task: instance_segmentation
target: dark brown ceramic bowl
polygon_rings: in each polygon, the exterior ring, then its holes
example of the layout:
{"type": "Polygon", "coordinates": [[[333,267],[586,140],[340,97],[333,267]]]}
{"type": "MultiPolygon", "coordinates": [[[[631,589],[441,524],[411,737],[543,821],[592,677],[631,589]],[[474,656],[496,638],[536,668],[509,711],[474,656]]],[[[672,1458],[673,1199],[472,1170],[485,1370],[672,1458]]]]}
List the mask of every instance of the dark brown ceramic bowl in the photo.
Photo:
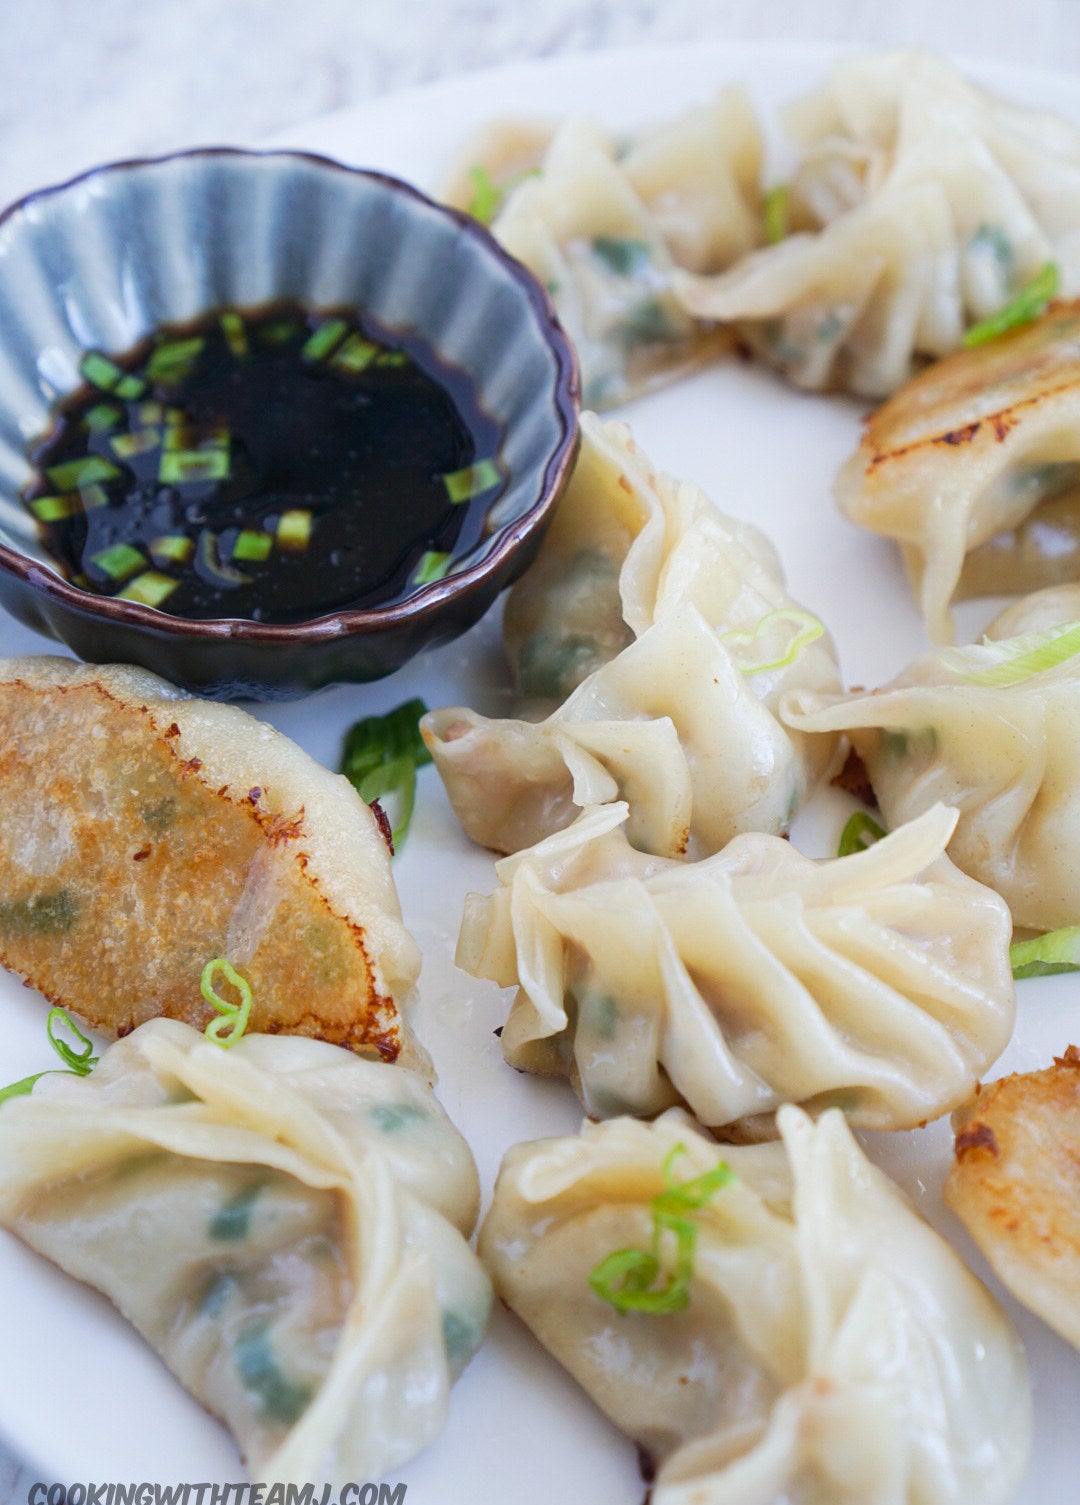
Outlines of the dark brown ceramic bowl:
{"type": "Polygon", "coordinates": [[[450,639],[472,625],[533,559],[572,465],[577,441],[578,383],[575,358],[544,289],[472,219],[436,204],[405,183],[308,154],[209,149],[107,166],[22,200],[0,216],[0,601],[20,622],[58,639],[87,661],[138,663],[199,694],[216,698],[291,698],[333,682],[370,680],[389,674],[423,648],[450,639]],[[490,509],[483,541],[453,561],[448,575],[385,607],[333,613],[292,625],[269,625],[241,619],[188,620],[132,602],[85,592],[65,580],[42,549],[35,522],[18,497],[30,476],[28,445],[48,428],[52,405],[80,384],[79,362],[86,349],[123,353],[163,323],[182,322],[216,306],[252,306],[291,296],[318,308],[354,304],[387,326],[419,330],[445,361],[470,373],[484,407],[504,426],[503,462],[509,481],[490,509]]]}

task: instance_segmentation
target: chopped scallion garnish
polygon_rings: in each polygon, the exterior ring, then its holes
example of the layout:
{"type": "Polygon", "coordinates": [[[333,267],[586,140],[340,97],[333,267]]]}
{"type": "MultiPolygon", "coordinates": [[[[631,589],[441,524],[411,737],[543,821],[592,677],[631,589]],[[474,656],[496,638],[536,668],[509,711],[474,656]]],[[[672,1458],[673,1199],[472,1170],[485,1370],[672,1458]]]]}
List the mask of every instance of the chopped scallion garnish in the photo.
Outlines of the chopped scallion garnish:
{"type": "Polygon", "coordinates": [[[126,372],[122,368],[99,352],[89,351],[82,358],[79,368],[80,373],[89,384],[114,394],[124,400],[135,401],[145,393],[146,383],[142,379],[126,372]]]}
{"type": "Polygon", "coordinates": [[[38,520],[45,523],[59,522],[82,511],[82,501],[77,493],[66,493],[59,495],[52,495],[34,499],[29,502],[30,509],[38,520]]]}
{"type": "Polygon", "coordinates": [[[54,1069],[38,1073],[19,1080],[0,1091],[0,1104],[10,1098],[29,1094],[35,1085],[43,1076],[53,1074],[72,1074],[82,1077],[88,1076],[98,1061],[92,1041],[81,1032],[62,1007],[52,1007],[47,1018],[47,1034],[50,1045],[63,1063],[63,1073],[54,1069]],[[74,1036],[78,1044],[73,1045],[56,1033],[61,1024],[74,1036]]]}
{"type": "Polygon", "coordinates": [[[204,1030],[205,1039],[224,1048],[229,1048],[242,1038],[248,1027],[253,999],[251,987],[245,978],[224,958],[216,958],[206,963],[202,971],[200,985],[203,998],[214,1007],[220,1017],[211,1020],[204,1030]],[[220,971],[224,978],[240,995],[240,1003],[233,1003],[219,995],[215,987],[215,974],[220,971]]]}
{"type": "Polygon", "coordinates": [[[734,1176],[729,1166],[721,1160],[715,1168],[683,1184],[673,1180],[672,1165],[687,1149],[680,1142],[666,1156],[661,1170],[667,1188],[649,1203],[653,1224],[651,1245],[648,1250],[629,1248],[613,1252],[591,1270],[587,1279],[594,1292],[622,1313],[638,1312],[662,1316],[684,1310],[689,1306],[697,1228],[687,1215],[703,1208],[734,1176]],[[655,1287],[665,1263],[665,1233],[675,1240],[674,1258],[665,1284],[655,1287]]]}
{"type": "Polygon", "coordinates": [[[784,652],[769,659],[746,663],[734,654],[740,671],[748,675],[779,670],[791,666],[806,648],[824,635],[824,625],[808,612],[785,608],[768,613],[750,632],[728,631],[720,634],[720,642],[734,648],[756,642],[777,624],[790,624],[795,630],[784,652]]]}
{"type": "Polygon", "coordinates": [[[414,807],[417,769],[433,761],[419,730],[419,722],[427,708],[421,700],[414,699],[399,706],[385,715],[360,719],[345,735],[340,769],[367,804],[391,796],[395,806],[389,813],[393,842],[399,846],[407,833],[414,807]]]}
{"type": "Polygon", "coordinates": [[[46,472],[49,481],[61,491],[78,490],[91,484],[116,479],[121,473],[118,468],[105,458],[93,454],[49,467],[46,472]]]}
{"type": "Polygon", "coordinates": [[[232,548],[233,559],[255,562],[262,562],[268,558],[273,548],[274,542],[273,536],[267,532],[245,529],[238,534],[232,548]]]}
{"type": "Polygon", "coordinates": [[[121,459],[128,459],[156,448],[161,444],[161,432],[155,428],[147,428],[132,432],[113,436],[110,441],[114,453],[121,459]]]}
{"type": "Polygon", "coordinates": [[[773,245],[785,239],[789,232],[790,218],[790,191],[788,183],[777,184],[765,193],[762,203],[763,223],[766,244],[773,245]]]}
{"type": "Polygon", "coordinates": [[[239,359],[247,357],[249,350],[246,329],[243,318],[234,310],[225,310],[220,317],[220,323],[228,345],[232,353],[239,359]]]}
{"type": "Polygon", "coordinates": [[[163,483],[182,485],[224,480],[229,478],[231,467],[230,455],[226,449],[209,448],[204,450],[190,450],[163,451],[158,468],[158,480],[163,483]]]}
{"type": "Polygon", "coordinates": [[[118,598],[157,608],[178,586],[178,581],[157,571],[150,570],[138,575],[118,593],[118,598]]]}
{"type": "Polygon", "coordinates": [[[165,421],[166,411],[164,404],[156,400],[150,400],[138,404],[133,412],[138,423],[145,428],[159,426],[165,421]]]}
{"type": "Polygon", "coordinates": [[[145,568],[147,562],[140,550],[127,543],[118,543],[92,556],[90,563],[116,583],[124,582],[145,568]]]}
{"type": "Polygon", "coordinates": [[[80,499],[85,512],[109,505],[109,495],[100,484],[91,484],[80,489],[80,499]]]}
{"type": "Polygon", "coordinates": [[[118,425],[121,419],[122,414],[120,409],[110,404],[100,403],[91,408],[85,415],[84,422],[88,430],[93,433],[107,432],[118,425]]]}
{"type": "Polygon", "coordinates": [[[444,474],[442,478],[451,504],[461,504],[501,484],[503,477],[498,459],[488,458],[455,472],[444,474]]]}
{"type": "Polygon", "coordinates": [[[847,821],[839,838],[838,857],[845,857],[863,851],[883,838],[887,833],[883,827],[864,811],[856,811],[847,821]]]}
{"type": "Polygon", "coordinates": [[[1018,979],[1055,974],[1080,970],[1080,925],[1053,931],[1026,941],[1016,942],[1010,948],[1010,960],[1014,978],[1018,979]]]}
{"type": "Polygon", "coordinates": [[[999,687],[1019,684],[1036,675],[1057,667],[1080,653],[1080,621],[1074,621],[1008,639],[996,640],[984,639],[981,644],[965,648],[943,650],[941,657],[942,666],[953,675],[975,685],[999,687]]]}
{"type": "Polygon", "coordinates": [[[1059,275],[1057,264],[1048,261],[1033,279],[1008,303],[991,316],[971,327],[963,337],[964,347],[974,347],[989,341],[1015,328],[1034,321],[1058,291],[1059,275]]]}
{"type": "Polygon", "coordinates": [[[343,338],[348,328],[347,320],[339,318],[326,320],[310,335],[300,352],[303,359],[315,362],[326,359],[343,338]]]}
{"type": "Polygon", "coordinates": [[[182,534],[161,535],[150,542],[149,551],[154,560],[173,564],[184,565],[190,561],[194,553],[195,546],[193,540],[182,534]]]}
{"type": "Polygon", "coordinates": [[[468,170],[468,176],[473,186],[473,194],[466,211],[474,218],[484,225],[491,225],[503,201],[504,192],[492,179],[486,167],[477,163],[468,170]]]}
{"type": "Polygon", "coordinates": [[[335,368],[356,373],[362,372],[374,359],[379,352],[379,347],[360,333],[353,333],[334,355],[331,363],[335,368]]]}
{"type": "Polygon", "coordinates": [[[165,342],[157,346],[151,355],[146,367],[146,377],[152,383],[175,384],[188,375],[205,345],[205,336],[194,336],[183,340],[165,342]]]}
{"type": "Polygon", "coordinates": [[[444,578],[448,572],[451,561],[451,554],[447,552],[427,551],[422,556],[412,577],[412,583],[418,585],[433,583],[444,578]]]}
{"type": "Polygon", "coordinates": [[[310,544],[313,522],[312,512],[308,509],[288,509],[281,514],[277,525],[276,536],[278,546],[283,550],[289,552],[304,552],[310,544]]]}
{"type": "Polygon", "coordinates": [[[376,358],[375,365],[386,367],[403,367],[409,363],[409,357],[406,351],[400,350],[385,350],[376,358]]]}

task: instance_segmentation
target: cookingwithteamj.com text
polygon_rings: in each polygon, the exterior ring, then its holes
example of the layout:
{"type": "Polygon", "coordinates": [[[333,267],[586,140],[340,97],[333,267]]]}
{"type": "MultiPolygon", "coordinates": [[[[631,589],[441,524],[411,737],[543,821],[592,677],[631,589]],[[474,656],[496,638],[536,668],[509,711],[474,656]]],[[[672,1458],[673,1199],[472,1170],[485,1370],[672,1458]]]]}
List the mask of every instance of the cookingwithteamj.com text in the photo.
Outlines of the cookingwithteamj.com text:
{"type": "Polygon", "coordinates": [[[214,1484],[209,1482],[165,1484],[153,1483],[54,1483],[34,1482],[28,1491],[27,1505],[405,1505],[406,1483],[346,1483],[336,1489],[329,1485],[240,1483],[214,1484]]]}

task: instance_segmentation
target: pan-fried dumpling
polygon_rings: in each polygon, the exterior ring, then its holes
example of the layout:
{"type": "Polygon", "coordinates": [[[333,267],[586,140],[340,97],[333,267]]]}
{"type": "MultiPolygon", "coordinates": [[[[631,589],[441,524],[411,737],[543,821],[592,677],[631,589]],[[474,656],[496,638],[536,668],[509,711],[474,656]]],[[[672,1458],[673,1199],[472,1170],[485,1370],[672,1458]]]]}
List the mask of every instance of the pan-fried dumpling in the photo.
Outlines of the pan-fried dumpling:
{"type": "Polygon", "coordinates": [[[308,1039],[248,1035],[226,1051],[176,1020],[152,1020],[109,1048],[91,1076],[46,1075],[29,1095],[0,1107],[0,1223],[73,1276],[102,1291],[160,1354],[180,1382],[232,1431],[253,1477],[270,1482],[361,1480],[378,1476],[411,1458],[442,1429],[451,1384],[482,1339],[490,1300],[489,1283],[466,1241],[478,1208],[478,1181],[470,1152],[420,1076],[308,1039]]]}
{"type": "Polygon", "coordinates": [[[465,209],[476,197],[470,172],[482,167],[507,194],[491,226],[496,238],[546,284],[579,356],[586,404],[603,407],[618,403],[709,358],[723,341],[687,316],[672,293],[671,278],[677,264],[704,273],[724,268],[759,242],[761,137],[746,92],[728,88],[714,102],[637,136],[621,150],[588,119],[569,119],[546,140],[543,125],[514,122],[488,129],[467,148],[446,190],[449,201],[465,209]]]}
{"type": "Polygon", "coordinates": [[[715,851],[741,830],[783,831],[829,766],[836,744],[789,734],[774,715],[781,694],[795,685],[822,690],[839,685],[835,652],[823,628],[788,596],[774,550],[757,530],[722,515],[699,488],[654,472],[625,426],[585,414],[578,466],[536,563],[510,595],[506,616],[507,647],[528,715],[555,708],[544,720],[488,719],[459,706],[425,716],[421,728],[460,820],[474,840],[500,852],[516,851],[569,824],[581,807],[623,797],[630,803],[630,840],[641,849],[669,856],[715,851]]]}
{"type": "Polygon", "coordinates": [[[784,720],[806,732],[846,733],[865,766],[888,827],[912,820],[940,800],[959,809],[959,818],[948,854],[968,875],[990,886],[1008,902],[1016,926],[1047,930],[1080,923],[1080,790],[1075,751],[1080,734],[1080,587],[1054,587],[1022,600],[995,621],[982,645],[934,650],[920,657],[883,689],[838,696],[791,694],[781,707],[784,720]]]}
{"type": "Polygon", "coordinates": [[[945,1198],[1012,1294],[1076,1347],[1080,1348],[1080,1199],[1075,1182],[1080,1155],[1080,1052],[1072,1045],[1049,1069],[1004,1077],[988,1085],[955,1118],[955,1159],[944,1188],[945,1198]]]}
{"type": "Polygon", "coordinates": [[[203,1026],[214,1014],[199,992],[205,961],[223,955],[244,970],[255,990],[254,1030],[314,1035],[389,1059],[421,1060],[399,1013],[419,972],[419,951],[402,923],[386,845],[374,816],[345,779],[328,772],[287,738],[237,708],[197,700],[141,669],[81,665],[53,656],[0,660],[0,962],[105,1033],[123,1032],[160,1013],[203,1026]]]}
{"type": "Polygon", "coordinates": [[[951,641],[950,601],[957,595],[1017,594],[1080,576],[1080,302],[1056,305],[1039,320],[1008,335],[951,356],[909,382],[870,419],[859,448],[837,477],[837,498],[842,511],[855,523],[899,542],[913,589],[934,641],[951,641]]]}
{"type": "Polygon", "coordinates": [[[1008,952],[1012,926],[1003,901],[959,872],[942,854],[957,817],[940,806],[861,854],[815,863],[777,837],[748,833],[697,865],[647,857],[631,848],[620,828],[627,807],[617,804],[589,811],[571,828],[497,865],[502,888],[489,897],[468,897],[457,961],[469,973],[518,989],[501,1041],[510,1065],[540,1074],[569,1076],[590,1116],[652,1115],[681,1098],[701,1122],[716,1127],[738,1123],[742,1137],[771,1133],[771,1114],[786,1100],[818,1112],[838,1104],[858,1126],[906,1129],[958,1106],[1005,1047],[1013,1026],[1015,997],[1008,952]]]}
{"type": "Polygon", "coordinates": [[[1031,1394],[1023,1349],[1006,1315],[948,1245],[916,1215],[894,1185],[866,1160],[837,1110],[815,1123],[788,1105],[777,1116],[784,1144],[730,1148],[712,1143],[677,1109],[648,1126],[626,1118],[584,1127],[580,1136],[516,1146],[504,1161],[479,1246],[500,1295],[610,1418],[659,1465],[652,1505],[954,1505],[1005,1505],[1022,1476],[1031,1441],[1031,1394]],[[602,1292],[618,1293],[629,1264],[639,1280],[635,1293],[659,1296],[659,1311],[617,1309],[602,1292]],[[622,1276],[605,1262],[622,1252],[622,1276]]]}
{"type": "Polygon", "coordinates": [[[823,89],[788,110],[788,126],[803,157],[790,188],[793,234],[711,279],[677,275],[676,292],[692,316],[736,323],[763,357],[803,387],[846,389],[862,397],[881,398],[898,389],[924,357],[937,358],[958,348],[967,329],[1006,304],[1050,262],[1058,263],[1064,293],[1080,293],[1080,133],[1052,116],[1011,106],[966,81],[948,62],[930,55],[898,52],[839,59],[823,89]]]}

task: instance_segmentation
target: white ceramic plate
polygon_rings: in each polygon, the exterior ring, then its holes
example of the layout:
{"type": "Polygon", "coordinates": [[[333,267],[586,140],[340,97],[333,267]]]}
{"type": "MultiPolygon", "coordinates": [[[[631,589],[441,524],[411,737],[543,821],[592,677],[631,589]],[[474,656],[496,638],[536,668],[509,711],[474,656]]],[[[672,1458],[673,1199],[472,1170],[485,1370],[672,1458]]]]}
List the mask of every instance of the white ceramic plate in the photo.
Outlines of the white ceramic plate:
{"type": "MultiPolygon", "coordinates": [[[[857,440],[859,408],[846,400],[798,394],[765,371],[735,363],[707,371],[627,409],[639,440],[658,465],[701,483],[721,507],[765,527],[780,548],[795,597],[826,619],[839,645],[847,683],[880,684],[926,645],[893,548],[843,522],[830,500],[831,477],[857,440]]],[[[2,1235],[0,1247],[0,1433],[49,1480],[240,1480],[243,1472],[229,1438],[183,1391],[108,1305],[2,1235]]],[[[283,142],[392,171],[433,189],[467,131],[504,111],[565,114],[586,108],[613,129],[639,125],[704,100],[726,81],[744,81],[766,113],[822,77],[830,51],[767,43],[606,53],[449,80],[312,123],[283,142]]],[[[442,1438],[401,1474],[413,1505],[550,1505],[638,1505],[644,1492],[632,1449],[512,1318],[497,1311],[488,1341],[454,1392],[450,1422],[442,1438]]],[[[518,1140],[577,1129],[581,1114],[568,1086],[522,1077],[505,1066],[492,1031],[505,1020],[506,1002],[498,990],[456,971],[452,959],[464,893],[493,887],[492,859],[462,838],[433,769],[424,770],[414,828],[395,867],[405,915],[425,954],[417,1026],[438,1064],[442,1101],[475,1150],[487,1195],[505,1147],[518,1140]]],[[[1015,1505],[1045,1505],[1075,1499],[1080,1461],[1080,1357],[1003,1293],[939,1196],[952,1142],[945,1123],[909,1134],[866,1136],[872,1156],[892,1173],[1010,1309],[1027,1345],[1036,1391],[1037,1431],[1033,1464],[1015,1505]]],[[[431,705],[466,702],[488,711],[501,704],[497,628],[490,619],[465,638],[371,687],[347,687],[261,713],[323,761],[335,765],[343,732],[354,719],[419,693],[431,705]]],[[[1080,1036],[1076,982],[1066,976],[1021,984],[1018,1033],[997,1071],[1039,1068],[1080,1036]]],[[[2,1081],[49,1065],[41,1000],[2,975],[2,1081]]],[[[979,76],[1017,100],[1054,107],[1080,124],[1080,99],[1070,78],[979,68],[979,76]]],[[[814,855],[831,854],[848,804],[829,790],[799,823],[795,840],[814,855]]],[[[0,620],[0,653],[48,652],[47,642],[0,620]]],[[[961,611],[961,626],[971,638],[992,613],[984,602],[961,611]]]]}

